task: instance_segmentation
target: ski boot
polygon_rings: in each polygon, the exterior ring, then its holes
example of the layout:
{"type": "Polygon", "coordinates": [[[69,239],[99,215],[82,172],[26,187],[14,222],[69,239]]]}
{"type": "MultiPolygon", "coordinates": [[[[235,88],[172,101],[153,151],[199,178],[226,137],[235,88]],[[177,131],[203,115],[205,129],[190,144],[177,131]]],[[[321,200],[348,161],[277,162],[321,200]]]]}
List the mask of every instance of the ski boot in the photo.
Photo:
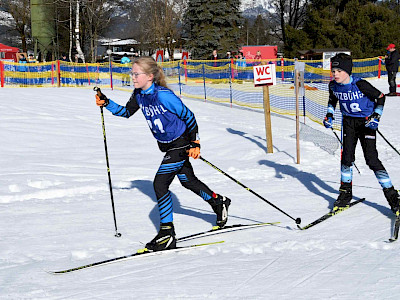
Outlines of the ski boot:
{"type": "Polygon", "coordinates": [[[393,187],[383,189],[384,194],[392,210],[397,216],[400,208],[400,197],[397,190],[392,186],[393,187]]]}
{"type": "Polygon", "coordinates": [[[228,208],[230,205],[231,201],[229,198],[217,194],[217,198],[212,198],[212,199],[208,201],[216,215],[217,215],[217,220],[216,224],[219,228],[223,228],[227,222],[228,218],[228,208]]]}
{"type": "Polygon", "coordinates": [[[174,226],[172,222],[168,222],[170,223],[161,223],[159,232],[153,240],[146,244],[145,248],[151,251],[158,251],[170,249],[175,249],[176,247],[176,242],[174,226]]]}
{"type": "Polygon", "coordinates": [[[349,207],[349,204],[352,198],[352,184],[350,183],[342,182],[340,187],[339,189],[340,193],[336,201],[334,202],[334,206],[332,211],[335,211],[349,207]]]}

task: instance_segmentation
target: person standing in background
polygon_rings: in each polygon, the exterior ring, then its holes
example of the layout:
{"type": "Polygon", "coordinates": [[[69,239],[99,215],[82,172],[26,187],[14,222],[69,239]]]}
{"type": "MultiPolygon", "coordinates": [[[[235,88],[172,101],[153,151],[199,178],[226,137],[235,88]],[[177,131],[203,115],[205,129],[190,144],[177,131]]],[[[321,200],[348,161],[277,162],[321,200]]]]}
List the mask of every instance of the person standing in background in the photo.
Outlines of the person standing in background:
{"type": "Polygon", "coordinates": [[[254,65],[260,65],[262,62],[262,58],[260,50],[259,52],[258,50],[254,58],[254,65]]]}
{"type": "Polygon", "coordinates": [[[241,51],[240,53],[239,51],[238,56],[236,62],[237,66],[240,67],[246,67],[246,60],[241,51]]]}
{"type": "MultiPolygon", "coordinates": [[[[130,68],[126,67],[127,68],[123,68],[124,72],[122,80],[122,85],[130,85],[131,83],[129,74],[130,68]]],[[[131,61],[127,55],[127,53],[125,53],[121,59],[121,64],[127,64],[131,63],[131,61]]]]}
{"type": "Polygon", "coordinates": [[[65,54],[62,54],[62,56],[61,61],[68,62],[69,62],[69,60],[65,54]]]}
{"type": "Polygon", "coordinates": [[[27,63],[27,60],[24,54],[21,53],[19,56],[18,62],[21,64],[23,64],[27,63]]]}
{"type": "Polygon", "coordinates": [[[219,66],[217,64],[218,59],[219,61],[219,56],[216,49],[214,49],[211,56],[211,60],[213,60],[214,61],[213,66],[215,67],[219,66]]]}
{"type": "Polygon", "coordinates": [[[33,55],[34,54],[29,54],[28,61],[30,63],[36,63],[37,62],[33,55]]]}
{"type": "Polygon", "coordinates": [[[127,53],[125,53],[121,59],[121,64],[124,64],[131,63],[131,61],[127,55],[127,53]]]}
{"type": "Polygon", "coordinates": [[[395,44],[389,44],[387,48],[387,54],[385,57],[385,63],[388,75],[389,91],[389,93],[385,95],[388,96],[397,96],[396,89],[396,76],[398,71],[399,65],[399,53],[397,49],[395,49],[395,44]]]}

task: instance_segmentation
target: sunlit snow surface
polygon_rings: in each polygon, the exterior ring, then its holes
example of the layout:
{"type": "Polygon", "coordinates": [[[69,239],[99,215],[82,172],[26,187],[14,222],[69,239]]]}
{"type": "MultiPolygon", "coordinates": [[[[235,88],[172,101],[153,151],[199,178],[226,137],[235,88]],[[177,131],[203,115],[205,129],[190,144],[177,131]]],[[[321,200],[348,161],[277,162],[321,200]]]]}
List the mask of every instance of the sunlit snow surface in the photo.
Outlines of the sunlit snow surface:
{"type": "MultiPolygon", "coordinates": [[[[94,102],[93,92],[89,89],[59,88],[1,88],[0,96],[0,299],[397,299],[400,291],[400,242],[388,244],[393,217],[375,177],[366,165],[359,145],[355,156],[361,175],[354,171],[354,197],[367,197],[366,201],[306,231],[299,231],[294,221],[238,185],[200,160],[192,161],[197,176],[215,191],[232,199],[228,224],[281,221],[279,225],[246,230],[187,241],[181,245],[225,240],[222,244],[146,258],[134,259],[57,276],[45,272],[69,268],[132,253],[155,236],[158,225],[158,210],[151,182],[163,157],[140,111],[130,119],[114,117],[105,109],[106,131],[118,230],[123,236],[116,238],[106,167],[100,111],[94,102]]],[[[301,164],[296,164],[295,122],[293,118],[272,116],[274,154],[266,154],[264,116],[258,112],[227,107],[184,98],[185,104],[195,113],[200,129],[202,156],[295,218],[301,217],[303,226],[329,211],[338,194],[340,172],[340,148],[331,154],[315,144],[308,136],[301,140],[301,164]]],[[[209,229],[215,221],[215,215],[203,200],[182,187],[177,179],[171,184],[174,202],[174,223],[178,237],[209,229]]],[[[399,129],[400,97],[389,97],[379,128],[388,140],[399,149],[400,145],[399,129]]],[[[379,157],[386,167],[396,187],[400,187],[400,157],[378,136],[379,157]]],[[[307,120],[307,134],[333,136],[331,130],[307,120]]],[[[104,90],[105,95],[124,105],[130,96],[127,92],[104,90]]],[[[386,93],[389,87],[385,78],[371,82],[386,93]]]]}

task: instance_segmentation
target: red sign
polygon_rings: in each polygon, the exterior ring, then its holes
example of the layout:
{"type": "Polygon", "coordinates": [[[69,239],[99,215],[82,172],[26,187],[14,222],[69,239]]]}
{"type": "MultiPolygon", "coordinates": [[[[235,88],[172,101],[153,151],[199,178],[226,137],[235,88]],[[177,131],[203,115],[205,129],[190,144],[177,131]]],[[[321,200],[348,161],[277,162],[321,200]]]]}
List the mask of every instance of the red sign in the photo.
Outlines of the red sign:
{"type": "Polygon", "coordinates": [[[256,56],[258,51],[260,51],[261,59],[264,60],[270,60],[274,61],[277,57],[277,46],[243,46],[241,50],[242,50],[243,56],[248,59],[255,59],[256,56]]]}
{"type": "Polygon", "coordinates": [[[276,79],[275,64],[269,64],[267,65],[262,65],[254,66],[253,68],[254,84],[255,86],[264,85],[275,85],[276,83],[276,79]]]}
{"type": "Polygon", "coordinates": [[[159,62],[163,62],[164,60],[164,51],[162,50],[157,50],[156,55],[156,61],[159,62]]]}
{"type": "Polygon", "coordinates": [[[185,52],[182,52],[182,58],[180,59],[185,60],[186,58],[186,61],[189,57],[189,53],[187,51],[183,51],[185,52]]]}

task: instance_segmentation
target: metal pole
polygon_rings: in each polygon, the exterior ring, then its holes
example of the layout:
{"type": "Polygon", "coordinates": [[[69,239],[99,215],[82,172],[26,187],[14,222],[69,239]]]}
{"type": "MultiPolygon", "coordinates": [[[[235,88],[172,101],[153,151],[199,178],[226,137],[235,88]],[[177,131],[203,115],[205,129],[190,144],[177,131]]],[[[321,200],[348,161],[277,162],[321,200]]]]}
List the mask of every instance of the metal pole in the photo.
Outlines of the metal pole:
{"type": "MultiPolygon", "coordinates": [[[[116,234],[115,235],[116,237],[120,237],[122,233],[118,233],[115,210],[113,195],[111,177],[110,168],[109,163],[107,146],[106,135],[105,124],[104,119],[103,108],[104,107],[100,106],[103,133],[104,143],[105,152],[107,169],[109,185],[110,194],[111,198],[112,208],[114,220],[115,230],[116,234]]],[[[96,94],[101,95],[101,91],[100,88],[95,87],[94,90],[98,93],[96,94]]]]}

